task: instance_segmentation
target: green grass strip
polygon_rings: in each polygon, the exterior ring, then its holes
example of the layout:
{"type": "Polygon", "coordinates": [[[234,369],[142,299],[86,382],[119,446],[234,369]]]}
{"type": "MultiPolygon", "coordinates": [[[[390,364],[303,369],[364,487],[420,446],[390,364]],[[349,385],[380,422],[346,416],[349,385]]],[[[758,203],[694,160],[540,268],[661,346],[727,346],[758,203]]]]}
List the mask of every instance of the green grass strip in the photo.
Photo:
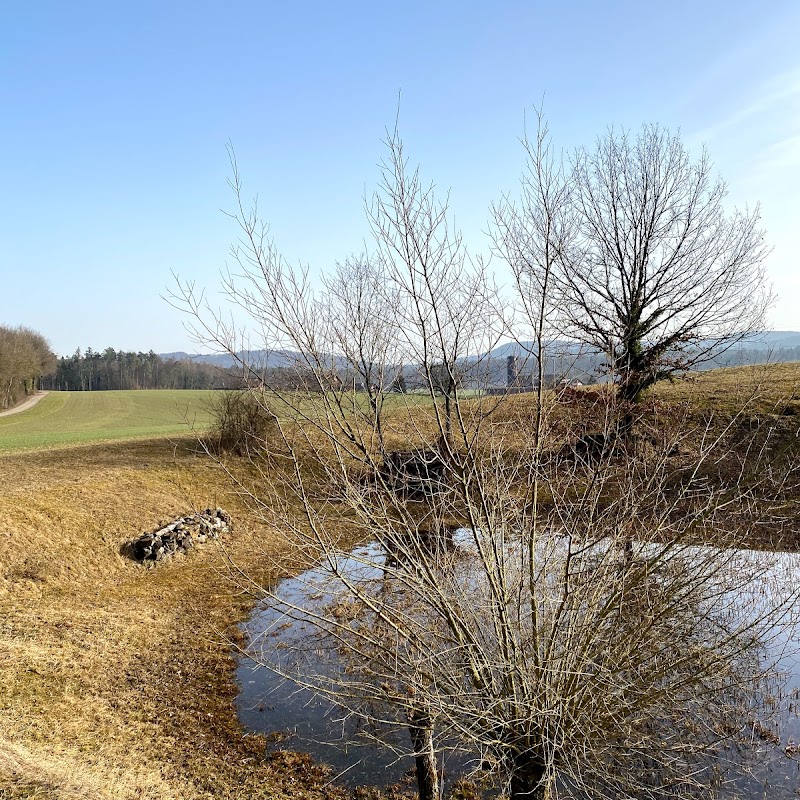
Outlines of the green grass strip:
{"type": "Polygon", "coordinates": [[[211,421],[210,408],[213,392],[206,390],[131,390],[127,391],[70,392],[51,392],[30,409],[0,418],[0,452],[55,448],[71,445],[137,438],[150,438],[183,435],[207,430],[211,421]]]}

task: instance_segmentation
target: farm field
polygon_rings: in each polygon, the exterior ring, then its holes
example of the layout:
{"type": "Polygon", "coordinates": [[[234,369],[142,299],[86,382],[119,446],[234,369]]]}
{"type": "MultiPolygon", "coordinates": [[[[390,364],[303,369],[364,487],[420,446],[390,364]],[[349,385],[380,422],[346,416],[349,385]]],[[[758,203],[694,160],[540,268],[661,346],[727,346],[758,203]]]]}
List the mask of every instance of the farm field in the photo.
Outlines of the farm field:
{"type": "Polygon", "coordinates": [[[656,385],[652,391],[652,396],[659,401],[689,403],[698,412],[710,411],[723,414],[734,414],[745,407],[751,412],[792,416],[800,413],[800,362],[785,362],[781,363],[742,366],[691,373],[683,379],[678,379],[673,382],[664,381],[656,385]]]}
{"type": "Polygon", "coordinates": [[[76,392],[51,392],[31,408],[20,413],[0,418],[0,452],[29,450],[128,439],[140,439],[183,435],[206,430],[210,421],[210,406],[213,392],[209,390],[134,390],[128,391],[76,392]]]}

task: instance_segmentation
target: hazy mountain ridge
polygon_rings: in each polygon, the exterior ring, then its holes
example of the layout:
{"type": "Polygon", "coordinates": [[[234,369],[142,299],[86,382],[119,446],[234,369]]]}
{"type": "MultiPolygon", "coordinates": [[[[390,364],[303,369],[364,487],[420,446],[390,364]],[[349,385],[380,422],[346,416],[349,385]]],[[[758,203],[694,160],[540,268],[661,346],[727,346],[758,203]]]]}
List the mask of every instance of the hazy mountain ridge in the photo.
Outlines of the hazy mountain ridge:
{"type": "Polygon", "coordinates": [[[274,368],[292,366],[296,364],[299,357],[297,352],[277,350],[273,351],[261,350],[254,350],[250,351],[241,351],[237,353],[238,360],[228,353],[206,354],[191,354],[181,351],[158,354],[162,359],[187,360],[210,364],[223,368],[227,368],[240,365],[242,360],[256,368],[270,367],[274,368]]]}
{"type": "MultiPolygon", "coordinates": [[[[800,360],[800,331],[767,331],[749,335],[717,356],[713,356],[697,369],[705,369],[776,361],[780,362],[800,360]]],[[[547,372],[569,378],[589,379],[594,375],[599,376],[603,370],[604,355],[575,342],[564,340],[553,340],[545,344],[545,356],[548,360],[547,372]]],[[[480,362],[485,380],[492,384],[505,383],[508,356],[516,356],[520,374],[529,374],[535,370],[535,343],[530,341],[505,342],[487,353],[466,358],[461,362],[468,365],[480,362]]],[[[298,353],[286,350],[251,350],[238,352],[238,357],[256,369],[291,367],[303,363],[298,353]]],[[[178,351],[159,354],[164,359],[187,360],[210,364],[224,368],[236,366],[238,362],[229,354],[194,354],[178,351]]],[[[343,359],[332,358],[333,363],[345,367],[343,359]]]]}

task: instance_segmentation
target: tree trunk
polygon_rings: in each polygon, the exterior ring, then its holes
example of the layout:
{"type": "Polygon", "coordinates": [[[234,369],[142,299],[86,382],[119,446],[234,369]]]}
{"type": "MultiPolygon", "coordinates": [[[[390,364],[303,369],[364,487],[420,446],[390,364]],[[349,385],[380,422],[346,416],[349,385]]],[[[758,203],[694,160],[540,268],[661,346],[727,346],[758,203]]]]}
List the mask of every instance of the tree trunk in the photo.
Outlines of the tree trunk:
{"type": "Polygon", "coordinates": [[[436,757],[433,740],[433,727],[429,717],[424,711],[418,710],[409,715],[409,728],[415,755],[418,790],[420,800],[440,800],[440,790],[436,757]]]}
{"type": "Polygon", "coordinates": [[[514,756],[512,763],[512,769],[510,779],[510,800],[545,800],[547,796],[547,786],[545,766],[541,759],[531,752],[527,751],[514,756]]]}

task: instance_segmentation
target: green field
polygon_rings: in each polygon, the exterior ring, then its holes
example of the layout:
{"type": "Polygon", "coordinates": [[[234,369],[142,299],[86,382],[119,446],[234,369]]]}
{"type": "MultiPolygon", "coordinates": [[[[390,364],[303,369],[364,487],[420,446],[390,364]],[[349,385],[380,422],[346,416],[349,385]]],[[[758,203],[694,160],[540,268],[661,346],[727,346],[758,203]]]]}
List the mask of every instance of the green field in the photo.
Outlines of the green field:
{"type": "Polygon", "coordinates": [[[189,434],[206,430],[210,422],[210,403],[213,392],[206,390],[132,390],[127,391],[77,392],[51,392],[29,410],[0,418],[0,452],[26,450],[125,439],[163,437],[189,434]]]}

